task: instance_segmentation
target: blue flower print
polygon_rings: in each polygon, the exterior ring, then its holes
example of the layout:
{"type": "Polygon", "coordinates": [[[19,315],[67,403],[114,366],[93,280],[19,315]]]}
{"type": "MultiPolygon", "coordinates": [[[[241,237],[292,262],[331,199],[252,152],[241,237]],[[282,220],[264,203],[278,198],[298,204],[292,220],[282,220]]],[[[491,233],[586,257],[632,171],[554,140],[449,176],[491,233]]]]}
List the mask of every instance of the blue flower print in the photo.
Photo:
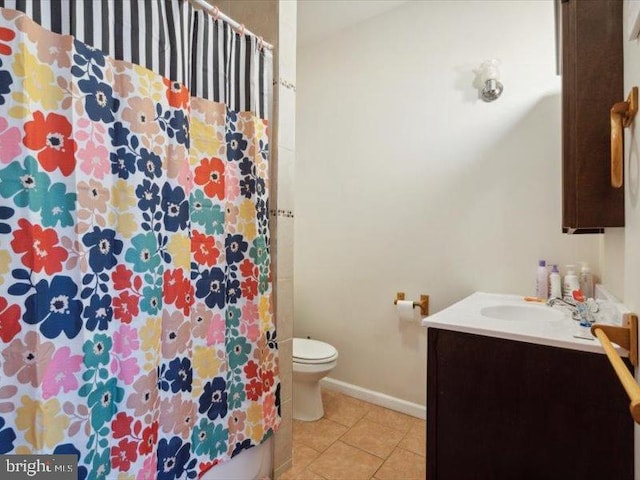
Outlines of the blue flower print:
{"type": "MultiPolygon", "coordinates": [[[[184,478],[185,470],[191,470],[195,465],[196,459],[189,463],[191,445],[189,442],[183,443],[180,437],[174,436],[168,442],[166,438],[159,440],[157,453],[158,457],[158,465],[157,480],[172,480],[180,478],[184,478]]],[[[185,477],[192,478],[188,473],[185,477]]]]}
{"type": "Polygon", "coordinates": [[[229,265],[236,263],[240,263],[244,259],[244,255],[248,248],[248,243],[244,241],[242,235],[228,235],[225,240],[226,259],[229,265]]]}
{"type": "Polygon", "coordinates": [[[107,448],[101,453],[95,455],[93,459],[91,472],[89,473],[88,480],[109,480],[110,478],[111,467],[110,450],[111,449],[107,448]]]}
{"type": "Polygon", "coordinates": [[[227,282],[227,289],[226,287],[227,295],[227,302],[230,304],[237,304],[238,300],[242,296],[242,292],[240,284],[240,281],[236,279],[232,279],[227,282]]]}
{"type": "Polygon", "coordinates": [[[263,178],[258,177],[255,181],[255,190],[256,194],[260,196],[264,196],[266,193],[266,189],[265,182],[263,178]]]}
{"type": "Polygon", "coordinates": [[[240,180],[240,193],[246,198],[250,199],[253,195],[255,193],[256,187],[255,181],[253,177],[247,176],[240,180]]]}
{"type": "Polygon", "coordinates": [[[194,452],[198,455],[207,455],[212,458],[216,457],[225,451],[228,438],[228,430],[219,424],[217,425],[203,418],[197,426],[193,430],[191,438],[191,442],[194,447],[194,452]]]}
{"type": "Polygon", "coordinates": [[[133,246],[128,249],[125,254],[125,261],[132,264],[135,272],[149,272],[153,273],[159,265],[161,260],[158,254],[158,246],[156,237],[152,232],[137,234],[130,240],[133,246]]]}
{"type": "Polygon", "coordinates": [[[243,176],[250,176],[255,177],[256,175],[256,167],[254,162],[252,161],[247,157],[248,158],[245,158],[239,163],[240,171],[243,176]]]}
{"type": "Polygon", "coordinates": [[[112,298],[109,294],[102,297],[98,295],[92,295],[89,306],[85,307],[84,312],[84,316],[86,320],[86,328],[91,331],[95,331],[96,327],[100,330],[106,330],[113,317],[112,298]]]}
{"type": "Polygon", "coordinates": [[[240,324],[241,311],[238,307],[228,306],[226,314],[226,323],[227,327],[232,328],[238,328],[240,324]]]}
{"type": "Polygon", "coordinates": [[[121,402],[124,396],[124,389],[118,387],[116,378],[111,378],[106,382],[98,382],[94,389],[92,390],[87,399],[88,404],[91,409],[91,424],[94,429],[98,430],[106,423],[110,421],[118,410],[117,404],[121,402]]]}
{"type": "Polygon", "coordinates": [[[153,179],[161,176],[162,159],[156,154],[145,149],[143,147],[140,151],[140,156],[137,162],[138,169],[146,176],[151,179],[153,179]]]}
{"type": "Polygon", "coordinates": [[[210,420],[214,420],[219,417],[224,418],[227,414],[227,402],[226,381],[221,377],[215,377],[212,381],[205,384],[203,393],[199,398],[199,413],[206,414],[210,420]]]}
{"type": "Polygon", "coordinates": [[[96,368],[101,365],[109,365],[110,353],[112,346],[112,339],[105,334],[99,334],[95,336],[93,340],[88,340],[84,343],[83,348],[84,355],[83,360],[84,365],[89,368],[96,368]]]}
{"type": "Polygon", "coordinates": [[[234,111],[227,108],[226,111],[226,122],[227,126],[230,130],[235,131],[236,129],[235,123],[237,123],[237,113],[234,111]]]}
{"type": "Polygon", "coordinates": [[[110,229],[103,230],[98,227],[94,227],[93,231],[88,233],[83,236],[83,241],[84,245],[90,248],[89,253],[89,265],[94,272],[97,273],[113,268],[117,263],[116,255],[120,254],[123,248],[123,242],[115,238],[116,232],[110,229]]]}
{"type": "Polygon", "coordinates": [[[226,347],[228,356],[229,368],[234,369],[241,366],[247,362],[249,353],[251,352],[251,346],[244,337],[237,337],[229,340],[226,347]]]}
{"type": "Polygon", "coordinates": [[[185,114],[184,110],[177,110],[174,115],[171,119],[169,123],[171,127],[175,132],[176,141],[181,144],[184,144],[188,148],[190,147],[189,142],[189,126],[188,119],[185,114]]]}
{"type": "Polygon", "coordinates": [[[69,277],[56,275],[50,283],[45,279],[40,280],[35,286],[36,293],[29,296],[25,301],[26,311],[23,317],[24,322],[32,325],[41,323],[40,330],[45,337],[51,339],[58,337],[63,331],[69,339],[77,336],[82,327],[81,313],[83,308],[80,300],[75,299],[77,291],[77,284],[69,277]]]}
{"type": "Polygon", "coordinates": [[[258,221],[266,223],[268,218],[268,203],[264,200],[262,198],[258,198],[256,201],[256,212],[258,221]]]}
{"type": "Polygon", "coordinates": [[[142,293],[143,295],[140,302],[140,309],[145,312],[151,316],[157,315],[159,311],[162,306],[162,286],[145,286],[142,293]]]}
{"type": "Polygon", "coordinates": [[[13,442],[16,440],[16,435],[14,431],[11,427],[4,428],[5,424],[5,420],[0,416],[0,454],[5,454],[12,451],[14,448],[13,442]]]}
{"type": "Polygon", "coordinates": [[[251,441],[250,439],[246,439],[241,442],[237,442],[233,451],[230,457],[234,457],[240,453],[244,450],[246,450],[252,447],[251,441]]]}
{"type": "Polygon", "coordinates": [[[49,188],[51,182],[47,174],[39,172],[37,160],[31,156],[27,156],[24,161],[24,169],[18,161],[11,162],[7,167],[0,171],[0,196],[6,199],[13,197],[14,203],[19,207],[29,207],[32,211],[36,212],[40,211],[45,195],[49,188]]]}
{"type": "MultiPolygon", "coordinates": [[[[11,207],[0,206],[0,220],[6,220],[11,218],[15,212],[11,207]]],[[[5,234],[11,232],[11,226],[6,223],[0,222],[0,234],[5,234]]]]}
{"type": "Polygon", "coordinates": [[[232,383],[229,389],[229,395],[228,408],[232,410],[239,409],[242,407],[242,403],[245,401],[246,397],[245,387],[243,383],[239,382],[235,382],[237,383],[232,383]]]}
{"type": "MultiPolygon", "coordinates": [[[[11,85],[13,82],[11,75],[8,71],[2,70],[0,72],[0,105],[4,105],[5,101],[4,95],[10,93],[11,89],[11,85]]],[[[4,65],[2,63],[0,60],[0,67],[4,65]]]]}
{"type": "Polygon", "coordinates": [[[121,178],[126,180],[131,175],[135,173],[136,169],[136,156],[124,148],[120,148],[110,154],[111,168],[111,172],[121,178]]]}
{"type": "Polygon", "coordinates": [[[180,391],[185,392],[190,392],[192,388],[193,372],[191,362],[188,358],[176,358],[170,361],[163,378],[160,382],[160,389],[167,391],[170,389],[174,394],[180,391]]]}
{"type": "Polygon", "coordinates": [[[74,49],[76,53],[74,56],[74,62],[85,65],[89,62],[94,63],[99,66],[105,66],[105,58],[103,53],[99,50],[91,46],[78,41],[74,39],[74,49]]]}
{"type": "Polygon", "coordinates": [[[230,132],[226,134],[227,152],[228,158],[231,160],[241,160],[244,156],[244,150],[246,150],[248,143],[244,138],[242,134],[237,132],[233,133],[230,132]]]}
{"type": "Polygon", "coordinates": [[[142,211],[150,210],[152,213],[160,203],[160,189],[158,185],[153,183],[148,180],[144,180],[141,185],[136,188],[135,192],[138,199],[138,206],[142,211]]]}
{"type": "MultiPolygon", "coordinates": [[[[125,127],[121,122],[116,122],[108,131],[110,136],[112,145],[116,147],[125,147],[130,150],[129,140],[130,130],[125,127]]],[[[132,136],[131,143],[134,144],[133,148],[137,148],[138,141],[136,136],[132,136]]]]}
{"type": "Polygon", "coordinates": [[[52,454],[76,455],[78,461],[77,476],[77,480],[85,480],[87,476],[88,472],[86,466],[82,465],[80,456],[80,452],[72,443],[57,445],[52,454]]]}
{"type": "Polygon", "coordinates": [[[112,88],[106,83],[100,82],[93,76],[88,79],[79,80],[78,85],[81,91],[86,94],[85,99],[85,109],[90,119],[97,122],[110,123],[114,121],[114,114],[118,109],[120,104],[119,100],[114,98],[112,88]]]}
{"type": "Polygon", "coordinates": [[[164,225],[167,230],[173,232],[186,229],[189,216],[189,205],[185,198],[184,190],[180,187],[172,189],[169,183],[165,183],[162,189],[162,210],[164,213],[164,225]]]}
{"type": "Polygon", "coordinates": [[[74,225],[74,219],[70,212],[75,211],[76,201],[76,193],[66,193],[66,186],[61,183],[54,183],[46,193],[42,201],[42,226],[51,227],[55,226],[59,223],[62,227],[74,225]]]}
{"type": "Polygon", "coordinates": [[[224,272],[219,268],[213,268],[210,270],[204,270],[201,274],[200,278],[196,281],[196,297],[204,300],[206,305],[211,308],[216,307],[223,308],[225,303],[226,291],[224,280],[225,278],[224,272]]]}

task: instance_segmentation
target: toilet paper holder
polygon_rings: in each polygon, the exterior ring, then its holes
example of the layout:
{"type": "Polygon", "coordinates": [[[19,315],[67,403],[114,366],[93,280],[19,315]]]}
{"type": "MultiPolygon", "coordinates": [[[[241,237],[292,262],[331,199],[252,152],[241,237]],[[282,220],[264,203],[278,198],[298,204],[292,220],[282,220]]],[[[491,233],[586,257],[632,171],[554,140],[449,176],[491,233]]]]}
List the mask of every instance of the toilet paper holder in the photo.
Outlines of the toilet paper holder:
{"type": "MultiPolygon", "coordinates": [[[[422,316],[428,316],[429,306],[429,295],[420,295],[420,302],[413,301],[413,308],[420,307],[420,312],[422,316]]],[[[393,302],[395,306],[399,300],[405,300],[405,292],[397,292],[396,298],[393,302]]]]}

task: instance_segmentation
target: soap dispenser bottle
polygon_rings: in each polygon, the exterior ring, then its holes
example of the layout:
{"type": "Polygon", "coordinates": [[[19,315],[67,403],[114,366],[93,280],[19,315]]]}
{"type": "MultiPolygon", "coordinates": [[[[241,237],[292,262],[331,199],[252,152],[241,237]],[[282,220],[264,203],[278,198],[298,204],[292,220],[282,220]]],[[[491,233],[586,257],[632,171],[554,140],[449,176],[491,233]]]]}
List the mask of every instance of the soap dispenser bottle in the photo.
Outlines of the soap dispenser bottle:
{"type": "Polygon", "coordinates": [[[581,262],[581,270],[579,278],[579,284],[585,298],[594,298],[594,279],[590,269],[586,262],[581,262]]]}
{"type": "Polygon", "coordinates": [[[562,298],[562,284],[558,266],[554,264],[552,267],[552,270],[549,276],[549,288],[550,292],[549,297],[552,298],[562,298]]]}
{"type": "Polygon", "coordinates": [[[563,289],[562,287],[563,298],[573,303],[574,301],[572,293],[576,290],[580,289],[579,281],[578,277],[575,272],[575,265],[566,265],[567,272],[563,280],[563,289]]]}
{"type": "Polygon", "coordinates": [[[547,299],[548,293],[548,273],[545,260],[539,260],[538,265],[536,280],[536,297],[543,299],[547,299]]]}

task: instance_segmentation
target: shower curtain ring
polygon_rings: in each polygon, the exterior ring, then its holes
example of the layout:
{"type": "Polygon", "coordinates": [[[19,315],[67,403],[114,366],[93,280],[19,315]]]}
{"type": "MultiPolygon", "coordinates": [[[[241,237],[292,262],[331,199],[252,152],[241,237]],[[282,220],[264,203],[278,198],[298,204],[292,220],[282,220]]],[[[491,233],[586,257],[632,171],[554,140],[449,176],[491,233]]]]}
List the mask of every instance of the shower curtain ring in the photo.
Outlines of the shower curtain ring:
{"type": "Polygon", "coordinates": [[[245,31],[246,29],[244,24],[240,24],[239,27],[239,32],[240,36],[244,36],[245,35],[245,31]]]}
{"type": "Polygon", "coordinates": [[[264,41],[262,36],[259,36],[258,39],[258,49],[261,50],[263,49],[264,45],[264,41]]]}
{"type": "Polygon", "coordinates": [[[220,12],[219,8],[217,6],[213,6],[214,11],[213,11],[212,15],[215,21],[218,21],[220,12]]]}

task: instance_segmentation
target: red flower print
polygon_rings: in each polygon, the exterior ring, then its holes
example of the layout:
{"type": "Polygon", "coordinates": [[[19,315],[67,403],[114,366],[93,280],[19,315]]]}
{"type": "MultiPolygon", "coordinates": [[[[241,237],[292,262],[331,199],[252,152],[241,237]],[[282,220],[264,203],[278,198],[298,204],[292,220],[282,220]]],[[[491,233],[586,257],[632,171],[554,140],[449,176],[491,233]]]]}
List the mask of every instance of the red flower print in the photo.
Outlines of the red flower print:
{"type": "Polygon", "coordinates": [[[188,315],[190,308],[194,301],[194,288],[189,279],[185,278],[182,269],[177,269],[175,270],[168,270],[164,272],[164,302],[168,304],[174,304],[175,302],[176,307],[182,310],[184,315],[188,315]]]}
{"type": "Polygon", "coordinates": [[[0,28],[0,54],[5,55],[12,55],[12,50],[10,46],[1,42],[9,42],[15,38],[15,32],[7,28],[0,28]]]}
{"type": "Polygon", "coordinates": [[[117,290],[123,290],[131,288],[131,279],[133,272],[125,267],[124,265],[120,264],[116,268],[112,275],[112,279],[114,283],[114,288],[117,290]]]}
{"type": "Polygon", "coordinates": [[[215,245],[215,237],[205,235],[193,229],[192,234],[192,251],[195,261],[202,265],[214,266],[215,265],[220,254],[220,252],[215,245]]]}
{"type": "Polygon", "coordinates": [[[32,225],[27,219],[21,219],[17,221],[20,228],[13,233],[14,238],[11,242],[11,246],[16,254],[24,253],[21,260],[24,265],[36,272],[40,272],[44,269],[49,276],[62,270],[62,262],[67,259],[68,253],[63,247],[57,246],[59,240],[57,234],[54,229],[44,229],[38,225],[32,225]]]}
{"type": "Polygon", "coordinates": [[[200,164],[195,170],[195,175],[194,182],[198,185],[204,186],[204,192],[209,198],[216,197],[223,200],[225,191],[224,172],[224,164],[222,160],[214,157],[210,159],[203,159],[200,164]]]}
{"type": "Polygon", "coordinates": [[[253,300],[258,292],[258,285],[257,281],[253,278],[246,278],[241,284],[242,296],[249,300],[253,300]]]}
{"type": "Polygon", "coordinates": [[[259,380],[253,378],[245,387],[246,394],[248,399],[255,401],[259,399],[262,393],[262,385],[259,380]]]}
{"type": "Polygon", "coordinates": [[[111,449],[111,461],[112,467],[120,470],[124,472],[128,471],[132,462],[135,462],[138,456],[137,453],[137,443],[134,441],[130,441],[126,439],[122,439],[117,446],[113,446],[111,449]]]}
{"type": "Polygon", "coordinates": [[[274,376],[273,371],[269,370],[267,370],[262,372],[262,379],[263,387],[265,391],[269,390],[274,384],[274,376]]]}
{"type": "Polygon", "coordinates": [[[116,418],[112,421],[111,426],[114,438],[118,438],[129,437],[131,434],[131,425],[133,421],[133,417],[129,416],[125,412],[121,412],[116,415],[116,418]]]}
{"type": "Polygon", "coordinates": [[[34,120],[25,123],[25,137],[23,141],[24,145],[31,150],[38,151],[38,159],[45,171],[52,172],[58,167],[64,176],[68,176],[75,170],[75,152],[77,148],[76,142],[70,138],[72,131],[71,123],[64,117],[54,113],[47,114],[46,120],[42,112],[36,111],[33,115],[34,120]]]}
{"type": "Polygon", "coordinates": [[[3,342],[7,343],[13,339],[21,330],[21,326],[19,320],[21,316],[21,312],[19,306],[14,304],[7,308],[8,304],[7,300],[0,296],[0,338],[3,342]]]}
{"type": "Polygon", "coordinates": [[[158,422],[156,421],[149,426],[145,428],[142,434],[142,441],[139,445],[139,452],[142,456],[150,453],[154,450],[156,445],[158,441],[158,422]]]}
{"type": "Polygon", "coordinates": [[[138,303],[139,297],[135,295],[130,295],[129,292],[125,291],[113,299],[113,306],[115,318],[120,320],[124,323],[131,323],[133,316],[138,315],[139,311],[138,303]]]}
{"type": "Polygon", "coordinates": [[[247,363],[243,369],[245,373],[249,379],[258,378],[260,377],[258,364],[252,360],[247,363]]]}
{"type": "Polygon", "coordinates": [[[215,460],[212,462],[205,462],[200,464],[198,468],[199,468],[199,471],[198,478],[202,478],[202,477],[206,472],[210,470],[219,463],[219,460],[215,460]]]}
{"type": "Polygon", "coordinates": [[[240,265],[240,271],[244,277],[253,277],[257,278],[259,274],[259,270],[257,266],[249,259],[245,259],[240,265]]]}
{"type": "Polygon", "coordinates": [[[186,86],[178,82],[171,80],[167,78],[163,78],[163,82],[167,88],[166,94],[168,102],[172,107],[177,108],[187,108],[190,96],[189,95],[189,91],[186,86]]]}

